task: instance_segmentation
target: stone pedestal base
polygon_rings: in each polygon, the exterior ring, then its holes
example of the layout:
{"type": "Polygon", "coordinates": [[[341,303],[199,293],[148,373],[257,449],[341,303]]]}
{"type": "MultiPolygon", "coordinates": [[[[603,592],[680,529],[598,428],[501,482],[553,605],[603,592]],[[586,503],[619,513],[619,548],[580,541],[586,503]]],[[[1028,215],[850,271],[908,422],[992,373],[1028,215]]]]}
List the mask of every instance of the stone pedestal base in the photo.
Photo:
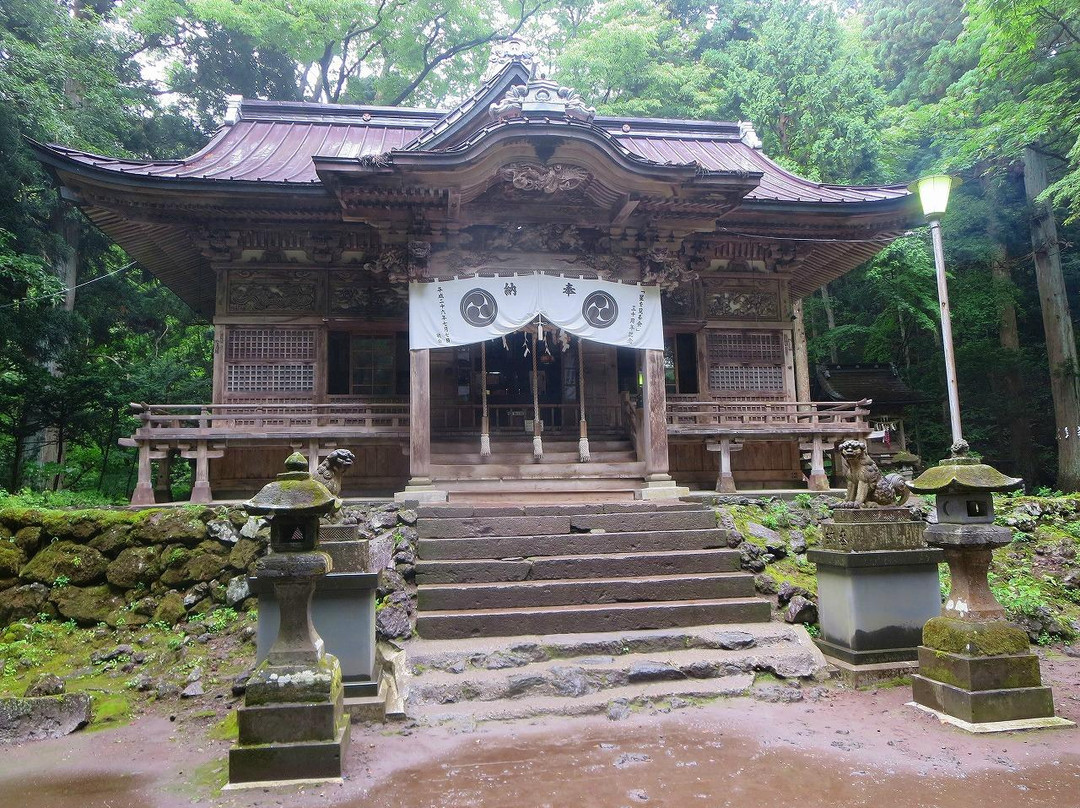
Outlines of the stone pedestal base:
{"type": "Polygon", "coordinates": [[[688,495],[690,491],[689,487],[678,486],[674,480],[669,477],[665,479],[646,480],[643,484],[642,488],[635,491],[635,499],[643,500],[676,499],[688,495]]]}
{"type": "Polygon", "coordinates": [[[943,559],[940,549],[916,549],[854,552],[814,549],[808,550],[807,559],[817,564],[819,624],[822,636],[814,641],[826,656],[856,666],[916,660],[924,622],[940,613],[940,588],[937,564],[943,559]]]}
{"type": "Polygon", "coordinates": [[[983,621],[967,621],[946,617],[937,617],[928,622],[923,632],[924,642],[918,649],[919,673],[912,677],[913,700],[917,705],[969,724],[979,725],[1054,718],[1054,708],[1051,689],[1042,685],[1038,657],[1032,653],[1024,630],[1003,620],[983,621]]]}
{"type": "Polygon", "coordinates": [[[343,761],[350,739],[350,726],[348,716],[344,716],[337,729],[335,737],[329,741],[316,741],[236,747],[229,752],[229,785],[233,787],[258,787],[273,783],[289,782],[294,783],[334,781],[342,779],[343,761]]]}
{"type": "Polygon", "coordinates": [[[395,502],[403,504],[409,502],[414,502],[421,504],[444,503],[448,501],[448,492],[436,488],[431,480],[416,478],[412,478],[407,484],[404,491],[395,493],[394,498],[395,502]]]}
{"type": "Polygon", "coordinates": [[[339,779],[342,775],[344,757],[349,741],[349,717],[343,712],[343,691],[340,665],[335,657],[326,653],[316,666],[259,665],[248,682],[244,706],[238,709],[238,744],[229,753],[229,781],[232,785],[286,781],[339,779]]]}
{"type": "Polygon", "coordinates": [[[842,551],[869,551],[922,549],[926,547],[924,536],[926,526],[924,522],[913,519],[911,509],[897,505],[896,507],[850,508],[837,507],[833,512],[833,518],[823,523],[822,549],[842,551]]]}

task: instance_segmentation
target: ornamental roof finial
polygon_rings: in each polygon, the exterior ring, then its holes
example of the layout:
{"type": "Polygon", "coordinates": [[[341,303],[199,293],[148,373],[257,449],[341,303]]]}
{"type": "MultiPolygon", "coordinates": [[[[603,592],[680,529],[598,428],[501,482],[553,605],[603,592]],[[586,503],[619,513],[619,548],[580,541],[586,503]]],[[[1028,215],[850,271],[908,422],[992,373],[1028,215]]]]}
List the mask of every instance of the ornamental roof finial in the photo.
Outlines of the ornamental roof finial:
{"type": "Polygon", "coordinates": [[[514,61],[518,62],[529,70],[530,77],[535,77],[538,70],[538,62],[534,48],[522,39],[516,37],[512,37],[505,40],[493,43],[491,53],[483,80],[487,81],[497,73],[507,64],[514,61]]]}

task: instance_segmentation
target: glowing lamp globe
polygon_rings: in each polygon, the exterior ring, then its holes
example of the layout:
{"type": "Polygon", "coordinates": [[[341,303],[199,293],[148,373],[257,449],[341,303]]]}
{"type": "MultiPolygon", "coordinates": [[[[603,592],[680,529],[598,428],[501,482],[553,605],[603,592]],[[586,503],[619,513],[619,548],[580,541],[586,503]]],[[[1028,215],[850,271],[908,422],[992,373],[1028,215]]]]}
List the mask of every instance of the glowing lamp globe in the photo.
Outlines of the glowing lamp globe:
{"type": "Polygon", "coordinates": [[[918,193],[924,216],[928,217],[939,217],[945,213],[949,199],[950,191],[961,183],[960,179],[946,175],[939,174],[922,177],[907,187],[913,193],[918,193]]]}

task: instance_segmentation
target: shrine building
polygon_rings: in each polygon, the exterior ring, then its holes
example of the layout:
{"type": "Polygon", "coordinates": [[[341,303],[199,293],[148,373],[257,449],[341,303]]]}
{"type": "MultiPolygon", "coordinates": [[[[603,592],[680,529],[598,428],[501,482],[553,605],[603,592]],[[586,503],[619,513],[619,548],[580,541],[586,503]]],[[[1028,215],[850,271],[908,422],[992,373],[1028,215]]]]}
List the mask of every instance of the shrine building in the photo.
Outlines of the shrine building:
{"type": "Polygon", "coordinates": [[[299,448],[314,466],[337,447],[356,454],[342,494],[436,501],[545,501],[595,497],[618,499],[670,497],[695,489],[828,488],[826,455],[838,440],[869,435],[867,400],[812,402],[799,300],[873,256],[920,218],[905,187],[852,187],[810,182],[770,161],[750,124],[599,116],[574,92],[535,72],[527,52],[511,43],[478,90],[450,111],[231,99],[222,127],[202,150],[185,159],[148,161],[109,158],[55,145],[33,144],[70,202],[215,328],[212,402],[140,403],[141,426],[123,444],[139,448],[139,470],[133,505],[162,500],[170,461],[195,460],[194,502],[249,496],[278,471],[285,453],[299,448]]]}

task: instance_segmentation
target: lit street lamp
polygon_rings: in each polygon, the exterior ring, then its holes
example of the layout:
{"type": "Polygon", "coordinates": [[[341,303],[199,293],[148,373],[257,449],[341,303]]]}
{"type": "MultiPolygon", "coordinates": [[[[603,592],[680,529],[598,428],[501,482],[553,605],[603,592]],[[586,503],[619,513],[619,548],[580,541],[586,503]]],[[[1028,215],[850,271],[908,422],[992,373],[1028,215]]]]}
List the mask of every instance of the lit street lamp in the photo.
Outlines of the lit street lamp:
{"type": "Polygon", "coordinates": [[[952,441],[954,445],[963,441],[961,427],[956,366],[951,327],[951,319],[946,279],[940,221],[941,216],[945,213],[951,189],[960,184],[960,179],[944,175],[932,175],[921,178],[908,187],[911,192],[918,193],[924,215],[928,221],[931,230],[940,312],[942,341],[944,348],[952,441]]]}

